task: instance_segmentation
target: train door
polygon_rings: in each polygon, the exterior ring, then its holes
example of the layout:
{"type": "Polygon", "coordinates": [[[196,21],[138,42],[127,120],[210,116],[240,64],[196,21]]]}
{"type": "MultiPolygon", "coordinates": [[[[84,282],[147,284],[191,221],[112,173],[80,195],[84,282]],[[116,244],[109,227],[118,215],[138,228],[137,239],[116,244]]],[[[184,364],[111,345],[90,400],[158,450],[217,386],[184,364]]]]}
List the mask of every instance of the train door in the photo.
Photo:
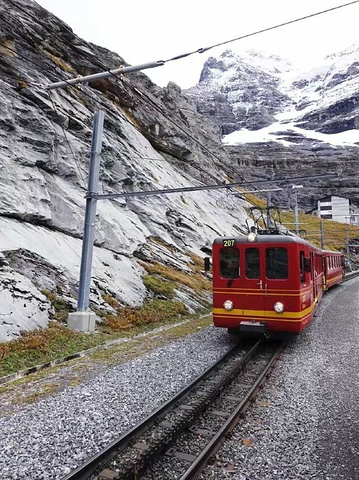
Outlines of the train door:
{"type": "Polygon", "coordinates": [[[283,295],[288,291],[289,277],[289,255],[288,248],[283,246],[275,246],[271,247],[266,247],[265,252],[265,277],[264,281],[265,297],[265,308],[266,312],[273,312],[274,304],[278,301],[282,301],[283,295]]]}
{"type": "Polygon", "coordinates": [[[323,273],[323,289],[326,290],[327,290],[328,286],[327,288],[327,258],[324,253],[322,257],[323,273]]]}
{"type": "Polygon", "coordinates": [[[316,300],[318,295],[317,276],[318,275],[317,271],[316,258],[315,254],[312,250],[310,253],[311,263],[311,271],[312,283],[312,287],[313,301],[315,301],[316,300]]]}
{"type": "Polygon", "coordinates": [[[263,320],[265,296],[264,281],[263,248],[259,248],[258,246],[243,246],[242,255],[244,262],[244,273],[241,284],[243,291],[246,309],[249,316],[254,320],[263,320]]]}

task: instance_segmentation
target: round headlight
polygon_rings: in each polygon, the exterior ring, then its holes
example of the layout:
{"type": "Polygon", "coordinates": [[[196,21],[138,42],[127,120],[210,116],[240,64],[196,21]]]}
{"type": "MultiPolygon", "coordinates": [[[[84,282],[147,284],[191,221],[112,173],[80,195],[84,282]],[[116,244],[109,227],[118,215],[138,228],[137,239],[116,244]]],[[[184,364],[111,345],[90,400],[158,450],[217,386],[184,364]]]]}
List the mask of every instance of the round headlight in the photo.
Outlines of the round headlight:
{"type": "Polygon", "coordinates": [[[250,232],[247,236],[248,243],[249,242],[254,242],[256,240],[257,236],[254,232],[250,232]]]}
{"type": "Polygon", "coordinates": [[[224,309],[227,309],[225,310],[229,311],[233,309],[233,302],[230,300],[226,300],[223,305],[224,309]]]}
{"type": "Polygon", "coordinates": [[[284,311],[284,305],[280,302],[276,302],[274,305],[274,309],[276,313],[283,313],[284,311]]]}

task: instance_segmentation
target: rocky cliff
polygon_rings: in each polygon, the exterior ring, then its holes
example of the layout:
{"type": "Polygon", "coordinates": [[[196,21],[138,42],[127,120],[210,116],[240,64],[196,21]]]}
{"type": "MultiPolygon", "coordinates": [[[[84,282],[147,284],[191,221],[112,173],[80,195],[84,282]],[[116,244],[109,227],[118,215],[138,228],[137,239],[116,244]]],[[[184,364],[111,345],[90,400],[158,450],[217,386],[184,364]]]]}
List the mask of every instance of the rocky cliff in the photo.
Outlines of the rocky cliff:
{"type": "MultiPolygon", "coordinates": [[[[21,331],[45,325],[51,314],[50,304],[41,292],[45,289],[58,292],[73,307],[78,281],[93,118],[96,109],[106,112],[100,177],[101,193],[128,192],[226,182],[227,176],[221,165],[232,161],[214,130],[175,84],[170,84],[164,89],[157,87],[142,73],[100,80],[87,85],[48,92],[47,87],[52,82],[116,68],[127,63],[120,56],[76,37],[68,26],[31,0],[3,0],[0,4],[0,186],[0,340],[12,338],[21,331]]],[[[114,297],[123,305],[138,305],[151,295],[141,280],[146,272],[141,262],[159,262],[192,274],[192,254],[200,255],[217,235],[232,235],[241,231],[246,217],[243,200],[233,196],[228,202],[228,192],[218,190],[98,202],[91,296],[91,305],[105,309],[104,293],[114,297]]],[[[200,306],[209,298],[178,284],[176,296],[191,310],[200,306]]]]}
{"type": "MultiPolygon", "coordinates": [[[[232,159],[231,172],[242,170],[248,180],[264,176],[270,178],[279,173],[291,176],[296,172],[301,175],[313,175],[334,172],[338,173],[338,180],[308,185],[298,197],[303,210],[314,207],[317,199],[330,194],[348,197],[359,206],[359,171],[357,165],[359,150],[359,45],[354,45],[346,50],[325,58],[321,64],[307,71],[299,71],[285,60],[251,51],[239,56],[228,50],[218,57],[208,59],[203,68],[198,86],[185,91],[197,105],[197,110],[209,119],[222,137],[232,159]]],[[[275,199],[282,204],[287,194],[277,194],[275,199]]]]}

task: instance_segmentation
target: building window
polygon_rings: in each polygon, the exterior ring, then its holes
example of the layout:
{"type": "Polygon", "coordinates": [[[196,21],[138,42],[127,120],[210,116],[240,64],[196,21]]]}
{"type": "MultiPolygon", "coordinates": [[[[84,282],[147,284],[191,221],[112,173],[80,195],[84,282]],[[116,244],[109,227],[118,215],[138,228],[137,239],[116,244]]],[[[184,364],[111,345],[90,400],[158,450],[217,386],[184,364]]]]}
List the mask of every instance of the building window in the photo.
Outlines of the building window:
{"type": "Polygon", "coordinates": [[[326,215],[321,215],[321,218],[326,219],[332,219],[332,214],[324,214],[326,215]]]}
{"type": "Polygon", "coordinates": [[[329,210],[330,211],[332,210],[332,206],[330,205],[320,205],[320,210],[323,211],[329,210]]]}

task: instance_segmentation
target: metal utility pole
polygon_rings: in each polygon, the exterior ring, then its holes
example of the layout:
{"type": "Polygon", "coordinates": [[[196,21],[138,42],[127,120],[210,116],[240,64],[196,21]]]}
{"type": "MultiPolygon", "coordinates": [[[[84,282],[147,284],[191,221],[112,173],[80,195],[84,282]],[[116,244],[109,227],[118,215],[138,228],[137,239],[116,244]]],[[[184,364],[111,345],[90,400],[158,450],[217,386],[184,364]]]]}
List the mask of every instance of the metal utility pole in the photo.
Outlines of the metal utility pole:
{"type": "Polygon", "coordinates": [[[268,231],[270,229],[272,225],[271,218],[270,210],[271,204],[271,194],[272,193],[268,192],[267,199],[267,227],[268,231]]]}
{"type": "Polygon", "coordinates": [[[350,259],[349,242],[349,231],[347,226],[346,229],[346,253],[347,257],[348,267],[350,270],[350,259]]]}
{"type": "MultiPolygon", "coordinates": [[[[295,221],[295,225],[296,235],[300,236],[299,235],[299,219],[298,208],[298,204],[297,191],[295,191],[295,204],[294,211],[295,221]]],[[[292,185],[292,189],[298,189],[303,188],[303,185],[292,185]]]]}
{"type": "Polygon", "coordinates": [[[102,147],[102,140],[104,120],[104,112],[98,110],[94,116],[93,133],[92,137],[90,165],[88,184],[88,189],[86,203],[82,249],[78,296],[77,311],[69,314],[67,323],[69,328],[84,331],[93,331],[95,328],[95,313],[88,312],[93,252],[93,247],[95,236],[95,227],[97,199],[93,194],[98,194],[99,184],[100,158],[102,147]]]}
{"type": "MultiPolygon", "coordinates": [[[[68,315],[67,324],[69,328],[82,331],[93,331],[95,328],[95,314],[89,311],[88,312],[93,252],[93,247],[95,235],[95,222],[97,201],[99,197],[98,187],[99,183],[100,157],[102,146],[102,139],[104,119],[104,113],[99,111],[94,114],[94,120],[91,150],[90,170],[89,175],[84,226],[84,231],[80,272],[77,311],[68,315]]],[[[123,67],[113,70],[85,76],[79,76],[75,78],[50,84],[46,87],[49,91],[60,88],[64,88],[75,85],[132,72],[158,67],[164,65],[166,61],[157,61],[139,65],[123,67]]]]}
{"type": "Polygon", "coordinates": [[[321,250],[324,250],[324,235],[323,222],[324,221],[320,220],[320,229],[321,245],[321,250]]]}

